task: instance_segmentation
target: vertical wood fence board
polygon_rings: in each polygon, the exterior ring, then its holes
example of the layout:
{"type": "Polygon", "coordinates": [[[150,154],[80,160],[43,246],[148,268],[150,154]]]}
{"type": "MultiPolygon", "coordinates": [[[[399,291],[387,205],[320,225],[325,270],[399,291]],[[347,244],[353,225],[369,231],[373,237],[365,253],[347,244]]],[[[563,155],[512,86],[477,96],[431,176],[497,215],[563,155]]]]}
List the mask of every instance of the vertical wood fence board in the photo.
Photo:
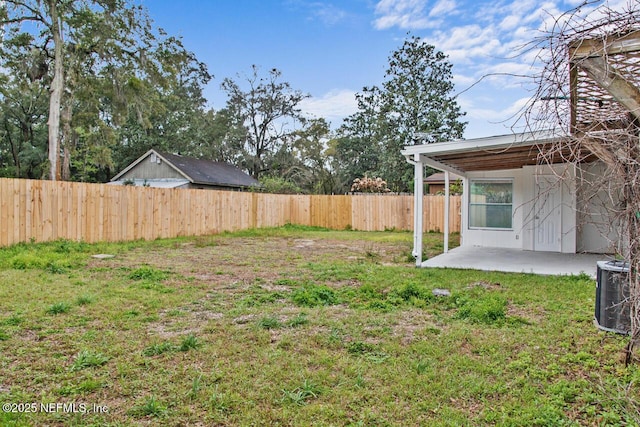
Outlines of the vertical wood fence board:
{"type": "Polygon", "coordinates": [[[77,211],[76,215],[77,221],[75,229],[76,229],[76,232],[74,240],[84,240],[84,228],[83,228],[86,223],[86,205],[84,199],[84,193],[86,190],[86,186],[77,186],[74,195],[74,207],[77,211]]]}
{"type": "Polygon", "coordinates": [[[98,217],[99,203],[100,205],[99,196],[99,192],[91,186],[87,186],[86,190],[84,203],[86,207],[87,225],[84,236],[86,236],[84,240],[91,242],[97,241],[99,232],[98,225],[99,218],[98,217]]]}
{"type": "Polygon", "coordinates": [[[26,218],[27,216],[27,182],[20,182],[20,189],[17,196],[19,200],[18,201],[18,208],[17,213],[14,208],[14,224],[17,223],[17,225],[14,229],[14,242],[23,242],[28,240],[27,237],[26,218]],[[19,216],[15,217],[16,213],[19,216]]]}
{"type": "Polygon", "coordinates": [[[56,199],[56,206],[57,210],[54,214],[53,223],[54,238],[57,239],[64,238],[67,234],[65,229],[66,227],[65,220],[66,222],[66,198],[64,194],[68,183],[62,182],[56,182],[53,189],[54,193],[53,197],[57,198],[56,199]]]}
{"type": "MultiPolygon", "coordinates": [[[[413,196],[365,195],[280,195],[257,193],[187,189],[169,189],[12,179],[1,178],[0,183],[0,245],[4,246],[20,242],[59,239],[81,240],[89,242],[104,241],[116,241],[210,234],[249,228],[282,226],[288,223],[342,229],[349,226],[354,229],[371,231],[388,229],[411,230],[413,225],[413,196]]],[[[424,214],[424,231],[444,230],[444,198],[440,196],[425,196],[423,200],[424,214]]],[[[457,233],[460,229],[461,196],[452,196],[450,203],[450,230],[457,233]]]]}
{"type": "Polygon", "coordinates": [[[8,237],[8,232],[9,220],[8,215],[3,214],[7,209],[9,199],[6,188],[8,185],[9,181],[5,179],[0,179],[0,246],[6,246],[10,244],[10,241],[8,237]]]}
{"type": "Polygon", "coordinates": [[[15,202],[16,192],[19,191],[18,183],[14,182],[9,182],[6,193],[7,197],[6,203],[3,203],[2,212],[6,214],[6,221],[7,227],[4,231],[6,234],[6,238],[8,242],[13,243],[15,240],[15,234],[14,236],[15,228],[14,224],[16,220],[15,213],[15,202]]]}

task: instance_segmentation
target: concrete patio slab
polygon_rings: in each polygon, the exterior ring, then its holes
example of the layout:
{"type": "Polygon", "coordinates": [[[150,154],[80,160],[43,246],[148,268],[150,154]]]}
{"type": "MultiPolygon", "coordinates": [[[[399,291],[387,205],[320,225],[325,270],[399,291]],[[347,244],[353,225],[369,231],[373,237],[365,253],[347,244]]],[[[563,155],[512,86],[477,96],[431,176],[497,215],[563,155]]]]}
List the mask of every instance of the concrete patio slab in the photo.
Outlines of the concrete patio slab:
{"type": "Polygon", "coordinates": [[[531,273],[543,275],[578,275],[583,273],[595,278],[597,267],[596,262],[602,260],[609,260],[613,258],[609,255],[603,254],[572,254],[549,252],[538,252],[513,249],[482,247],[459,247],[425,261],[420,266],[426,267],[453,268],[522,273],[531,273]]]}

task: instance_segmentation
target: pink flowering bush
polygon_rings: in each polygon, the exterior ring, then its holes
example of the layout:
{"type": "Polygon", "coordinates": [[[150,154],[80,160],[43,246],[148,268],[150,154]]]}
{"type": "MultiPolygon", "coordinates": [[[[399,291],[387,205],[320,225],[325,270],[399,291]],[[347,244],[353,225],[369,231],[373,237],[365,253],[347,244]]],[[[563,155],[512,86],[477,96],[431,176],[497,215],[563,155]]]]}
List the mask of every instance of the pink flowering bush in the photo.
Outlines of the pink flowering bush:
{"type": "Polygon", "coordinates": [[[366,175],[362,178],[356,178],[353,183],[351,187],[351,192],[376,193],[385,193],[390,191],[387,187],[387,182],[380,178],[370,178],[366,175]]]}

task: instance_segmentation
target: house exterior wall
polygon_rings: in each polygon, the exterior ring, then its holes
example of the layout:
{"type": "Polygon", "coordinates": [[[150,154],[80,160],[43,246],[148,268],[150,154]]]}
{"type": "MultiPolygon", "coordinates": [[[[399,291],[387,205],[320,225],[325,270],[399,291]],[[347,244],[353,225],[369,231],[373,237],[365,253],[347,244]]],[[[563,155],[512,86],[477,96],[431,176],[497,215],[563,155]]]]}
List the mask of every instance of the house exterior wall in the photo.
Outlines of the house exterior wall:
{"type": "Polygon", "coordinates": [[[469,218],[470,182],[477,179],[505,179],[512,180],[513,184],[513,199],[512,201],[514,208],[522,203],[521,198],[521,188],[523,183],[522,176],[522,170],[518,169],[514,170],[510,170],[483,172],[469,172],[464,180],[463,185],[462,222],[461,245],[468,246],[496,247],[515,248],[522,248],[522,242],[519,230],[522,226],[521,216],[517,211],[513,218],[512,229],[505,229],[493,230],[485,228],[481,229],[475,228],[469,226],[469,218]]]}
{"type": "Polygon", "coordinates": [[[123,181],[131,179],[163,179],[172,178],[184,179],[185,177],[179,173],[173,168],[168,165],[158,157],[152,154],[133,167],[133,168],[125,173],[120,179],[123,181]]]}
{"type": "Polygon", "coordinates": [[[558,243],[557,252],[576,253],[576,198],[575,175],[571,169],[565,166],[553,167],[543,166],[541,167],[526,167],[518,169],[482,172],[469,172],[464,180],[462,212],[462,228],[461,245],[466,246],[497,247],[531,250],[537,250],[535,243],[536,221],[536,198],[539,191],[538,179],[543,176],[557,188],[558,192],[559,211],[558,218],[560,222],[557,234],[558,243]],[[469,221],[470,182],[477,179],[496,180],[508,180],[513,183],[512,210],[512,227],[508,229],[470,228],[469,221]],[[557,179],[560,174],[565,179],[557,179]]]}
{"type": "Polygon", "coordinates": [[[428,194],[433,195],[441,194],[444,193],[445,186],[444,183],[429,183],[427,184],[428,188],[428,194]]]}
{"type": "Polygon", "coordinates": [[[598,183],[606,166],[601,162],[595,162],[584,166],[579,171],[581,178],[578,185],[577,246],[577,252],[600,253],[616,253],[615,242],[619,241],[615,228],[615,222],[608,211],[616,202],[615,194],[611,194],[610,189],[602,187],[594,189],[594,183],[598,183]]]}

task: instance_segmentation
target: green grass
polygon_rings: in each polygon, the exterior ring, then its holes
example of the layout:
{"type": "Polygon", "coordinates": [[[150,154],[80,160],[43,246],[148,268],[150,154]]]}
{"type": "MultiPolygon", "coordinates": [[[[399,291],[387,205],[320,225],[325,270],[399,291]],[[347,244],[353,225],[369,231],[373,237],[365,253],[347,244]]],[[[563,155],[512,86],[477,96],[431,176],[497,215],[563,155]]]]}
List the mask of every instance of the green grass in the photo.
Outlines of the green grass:
{"type": "MultiPolygon", "coordinates": [[[[290,226],[277,229],[252,230],[205,237],[94,245],[68,241],[16,245],[0,250],[0,399],[3,403],[40,402],[72,402],[106,406],[108,411],[93,413],[0,413],[1,426],[73,425],[78,426],[162,425],[307,425],[384,426],[401,425],[468,426],[631,426],[640,424],[640,366],[622,364],[626,337],[601,332],[593,326],[594,282],[587,277],[551,277],[458,270],[417,269],[410,258],[412,233],[340,231],[290,226]],[[450,290],[450,297],[434,297],[435,288],[450,290]],[[116,255],[109,259],[93,259],[98,252],[116,255]]],[[[442,234],[425,234],[425,254],[436,254],[441,247],[442,234]]]]}

